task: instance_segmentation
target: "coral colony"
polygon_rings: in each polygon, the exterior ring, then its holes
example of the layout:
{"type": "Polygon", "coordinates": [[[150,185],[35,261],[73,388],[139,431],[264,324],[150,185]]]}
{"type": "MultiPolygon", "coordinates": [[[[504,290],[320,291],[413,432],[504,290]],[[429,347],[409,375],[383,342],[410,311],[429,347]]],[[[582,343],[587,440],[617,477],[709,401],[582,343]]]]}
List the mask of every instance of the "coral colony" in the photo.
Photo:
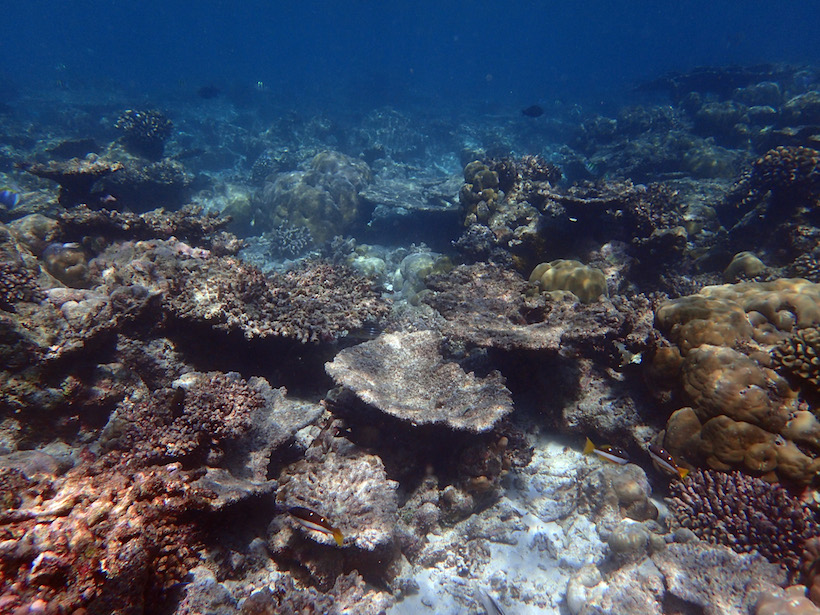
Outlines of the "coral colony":
{"type": "Polygon", "coordinates": [[[820,164],[816,82],[784,65],[775,70],[706,68],[649,81],[641,88],[665,97],[663,105],[644,102],[602,115],[520,104],[506,116],[453,118],[451,130],[437,130],[432,120],[388,108],[352,118],[288,116],[235,129],[233,115],[200,115],[195,105],[232,105],[229,90],[209,84],[183,106],[139,108],[112,92],[101,124],[51,125],[3,115],[5,140],[0,233],[0,614],[268,613],[680,613],[820,613],[820,513],[816,489],[820,463],[820,164]],[[554,115],[553,132],[537,132],[554,115]]]}

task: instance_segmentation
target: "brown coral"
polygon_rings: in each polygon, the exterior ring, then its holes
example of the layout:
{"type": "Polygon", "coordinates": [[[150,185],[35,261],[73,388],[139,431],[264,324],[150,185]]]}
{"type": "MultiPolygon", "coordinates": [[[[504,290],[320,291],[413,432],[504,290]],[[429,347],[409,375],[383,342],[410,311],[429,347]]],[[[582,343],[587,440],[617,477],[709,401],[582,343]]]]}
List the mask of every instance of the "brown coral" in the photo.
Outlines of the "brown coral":
{"type": "Polygon", "coordinates": [[[676,346],[671,349],[660,348],[655,357],[656,384],[678,380],[687,402],[693,405],[696,417],[693,421],[676,412],[669,420],[667,449],[674,455],[695,464],[705,460],[710,467],[721,470],[738,469],[774,481],[783,479],[803,485],[811,483],[820,468],[820,424],[806,413],[798,412],[794,393],[784,378],[773,370],[774,365],[788,372],[787,363],[805,371],[811,363],[806,339],[820,321],[820,286],[801,279],[780,279],[769,282],[752,282],[706,287],[698,294],[668,302],[656,311],[656,325],[676,346]],[[674,361],[667,360],[676,353],[680,356],[674,361]]]}
{"type": "Polygon", "coordinates": [[[225,447],[249,431],[251,424],[249,416],[264,403],[261,396],[236,374],[215,373],[205,374],[189,373],[179,378],[174,389],[159,389],[143,400],[136,401],[129,398],[120,405],[104,436],[110,447],[126,451],[150,463],[167,463],[173,461],[183,461],[187,466],[218,465],[225,453],[225,447]]]}
{"type": "Polygon", "coordinates": [[[197,532],[185,513],[208,508],[208,493],[192,486],[193,476],[172,467],[136,470],[113,457],[94,462],[86,461],[59,478],[41,476],[36,480],[27,480],[21,499],[0,512],[0,593],[3,597],[3,612],[16,612],[14,608],[24,608],[30,613],[35,603],[54,612],[75,612],[86,608],[91,612],[144,612],[148,595],[160,602],[165,589],[181,579],[196,558],[197,532]]]}
{"type": "Polygon", "coordinates": [[[0,309],[14,312],[14,304],[22,302],[40,303],[46,296],[38,283],[36,277],[20,262],[0,262],[0,309]]]}
{"type": "Polygon", "coordinates": [[[769,211],[782,213],[791,210],[817,196],[820,191],[820,152],[811,148],[799,146],[778,146],[768,151],[753,163],[750,168],[735,185],[726,200],[726,205],[734,211],[742,213],[761,204],[766,198],[770,197],[769,211]]]}
{"type": "Polygon", "coordinates": [[[701,538],[713,543],[726,545],[739,552],[758,551],[770,561],[782,565],[793,575],[799,571],[806,541],[820,534],[820,527],[807,507],[779,486],[738,472],[727,474],[708,470],[692,472],[686,481],[672,483],[672,496],[668,501],[678,524],[693,531],[701,538]]]}
{"type": "Polygon", "coordinates": [[[190,261],[186,267],[177,271],[171,281],[171,291],[167,296],[167,306],[176,317],[188,320],[208,322],[217,329],[241,331],[247,338],[274,336],[290,337],[301,342],[329,342],[343,337],[350,331],[361,327],[367,321],[378,321],[388,313],[389,304],[378,295],[369,280],[357,275],[346,267],[319,261],[308,262],[289,272],[268,277],[254,267],[235,260],[209,258],[190,261]]]}
{"type": "Polygon", "coordinates": [[[772,352],[773,360],[781,369],[806,385],[813,391],[820,391],[820,327],[810,327],[796,331],[792,336],[783,340],[772,352]]]}

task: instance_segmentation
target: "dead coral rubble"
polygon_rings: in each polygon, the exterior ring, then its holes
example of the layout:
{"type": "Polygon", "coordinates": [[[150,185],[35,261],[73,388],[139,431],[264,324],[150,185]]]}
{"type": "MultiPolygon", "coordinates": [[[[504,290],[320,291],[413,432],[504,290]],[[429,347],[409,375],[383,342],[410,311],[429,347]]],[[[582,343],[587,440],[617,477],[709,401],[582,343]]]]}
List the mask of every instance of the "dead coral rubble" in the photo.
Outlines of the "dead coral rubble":
{"type": "MultiPolygon", "coordinates": [[[[55,612],[124,613],[143,613],[148,606],[146,599],[161,600],[164,590],[182,579],[190,565],[196,560],[197,530],[189,518],[191,512],[209,509],[209,493],[193,486],[196,474],[183,472],[176,466],[139,469],[116,457],[104,457],[97,461],[86,460],[62,477],[40,475],[33,479],[25,478],[15,491],[21,496],[15,501],[5,498],[0,518],[0,598],[3,612],[55,612]]],[[[1,470],[4,481],[14,470],[1,470]]]]}

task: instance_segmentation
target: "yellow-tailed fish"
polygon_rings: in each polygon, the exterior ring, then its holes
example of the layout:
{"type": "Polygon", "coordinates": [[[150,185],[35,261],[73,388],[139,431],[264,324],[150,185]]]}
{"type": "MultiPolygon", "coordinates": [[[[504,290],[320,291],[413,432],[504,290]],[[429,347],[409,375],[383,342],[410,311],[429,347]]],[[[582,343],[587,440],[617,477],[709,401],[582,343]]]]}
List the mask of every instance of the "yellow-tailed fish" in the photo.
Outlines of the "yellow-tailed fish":
{"type": "Polygon", "coordinates": [[[688,474],[689,470],[685,468],[680,468],[676,463],[673,457],[664,449],[652,443],[648,448],[648,453],[657,466],[670,473],[677,475],[683,480],[688,474]]]}
{"type": "Polygon", "coordinates": [[[301,525],[306,528],[323,534],[332,536],[339,547],[343,545],[344,537],[342,533],[339,529],[332,526],[325,517],[307,508],[296,506],[288,509],[289,514],[301,525]]]}
{"type": "Polygon", "coordinates": [[[590,439],[586,437],[586,443],[582,453],[587,454],[594,454],[607,461],[621,465],[628,463],[630,460],[628,454],[623,450],[618,447],[607,445],[596,447],[590,439]]]}

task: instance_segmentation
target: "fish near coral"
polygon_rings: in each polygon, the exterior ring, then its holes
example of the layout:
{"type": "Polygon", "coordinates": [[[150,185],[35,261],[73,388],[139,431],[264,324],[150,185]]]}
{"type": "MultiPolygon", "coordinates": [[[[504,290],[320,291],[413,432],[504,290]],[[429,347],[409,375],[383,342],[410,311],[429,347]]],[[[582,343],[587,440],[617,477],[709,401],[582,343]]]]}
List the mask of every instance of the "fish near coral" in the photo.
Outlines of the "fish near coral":
{"type": "Polygon", "coordinates": [[[666,472],[679,476],[682,481],[690,473],[688,469],[679,467],[670,453],[659,446],[651,444],[647,450],[654,464],[666,472]]]}
{"type": "Polygon", "coordinates": [[[312,531],[316,531],[325,535],[331,535],[339,546],[343,546],[344,537],[341,531],[337,528],[333,527],[325,517],[314,511],[307,508],[295,506],[288,509],[289,513],[298,524],[312,531]]]}
{"type": "Polygon", "coordinates": [[[603,459],[619,465],[624,465],[630,461],[628,454],[623,450],[618,447],[610,445],[605,445],[598,447],[587,437],[583,452],[585,455],[594,454],[603,459]]]}

